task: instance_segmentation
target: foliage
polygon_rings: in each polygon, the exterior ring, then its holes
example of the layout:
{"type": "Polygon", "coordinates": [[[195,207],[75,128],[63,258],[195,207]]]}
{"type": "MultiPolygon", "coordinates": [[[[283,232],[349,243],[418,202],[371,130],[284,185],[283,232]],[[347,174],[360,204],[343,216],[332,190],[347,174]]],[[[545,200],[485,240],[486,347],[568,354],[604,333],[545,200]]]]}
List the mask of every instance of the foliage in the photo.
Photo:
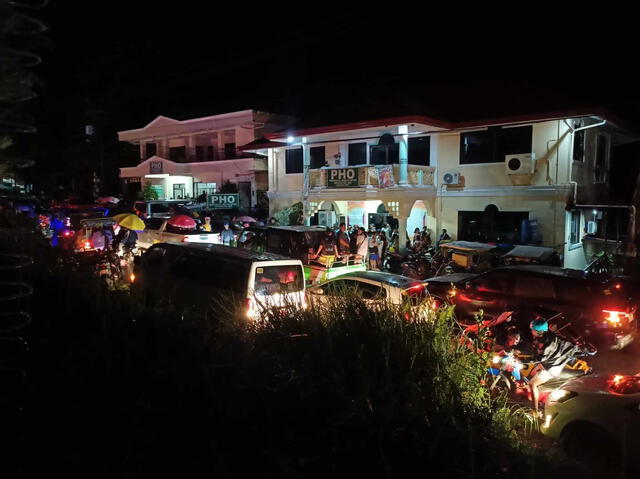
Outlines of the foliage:
{"type": "Polygon", "coordinates": [[[284,209],[274,215],[278,224],[284,226],[289,225],[293,225],[298,224],[297,221],[300,215],[303,211],[303,205],[301,202],[297,202],[290,207],[284,209]]]}
{"type": "Polygon", "coordinates": [[[500,477],[548,474],[549,461],[534,452],[524,453],[514,432],[521,425],[518,415],[490,397],[482,386],[485,373],[485,360],[457,340],[458,334],[450,309],[442,308],[428,320],[406,320],[405,311],[388,304],[374,310],[357,297],[341,297],[321,308],[270,311],[259,322],[250,323],[235,314],[233,304],[216,302],[206,314],[173,309],[169,306],[146,308],[123,292],[110,292],[73,261],[63,260],[40,239],[21,238],[18,243],[36,260],[32,276],[36,290],[33,314],[40,319],[34,331],[34,364],[38,364],[32,387],[34,397],[48,397],[38,416],[38,441],[49,444],[42,461],[51,467],[87,469],[100,460],[105,477],[180,473],[184,476],[249,477],[317,477],[347,473],[362,476],[406,476],[414,471],[439,472],[441,477],[500,477]]]}
{"type": "Polygon", "coordinates": [[[156,190],[152,188],[152,184],[150,181],[146,181],[144,187],[142,194],[144,199],[147,200],[156,200],[158,199],[158,195],[156,190]]]}

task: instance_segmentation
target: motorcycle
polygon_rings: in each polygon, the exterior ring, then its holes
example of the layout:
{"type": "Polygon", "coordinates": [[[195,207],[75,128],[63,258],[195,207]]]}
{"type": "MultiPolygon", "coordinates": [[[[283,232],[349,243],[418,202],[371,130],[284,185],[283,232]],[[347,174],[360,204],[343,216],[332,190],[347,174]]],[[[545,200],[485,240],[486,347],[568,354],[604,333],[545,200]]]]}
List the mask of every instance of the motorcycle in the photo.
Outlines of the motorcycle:
{"type": "Polygon", "coordinates": [[[431,277],[433,274],[433,266],[434,251],[433,247],[417,253],[409,254],[406,260],[401,263],[401,274],[408,277],[421,280],[431,277]]]}
{"type": "Polygon", "coordinates": [[[384,257],[382,266],[384,270],[390,273],[397,274],[401,274],[402,270],[402,264],[405,259],[405,257],[398,253],[393,253],[387,252],[384,257]]]}

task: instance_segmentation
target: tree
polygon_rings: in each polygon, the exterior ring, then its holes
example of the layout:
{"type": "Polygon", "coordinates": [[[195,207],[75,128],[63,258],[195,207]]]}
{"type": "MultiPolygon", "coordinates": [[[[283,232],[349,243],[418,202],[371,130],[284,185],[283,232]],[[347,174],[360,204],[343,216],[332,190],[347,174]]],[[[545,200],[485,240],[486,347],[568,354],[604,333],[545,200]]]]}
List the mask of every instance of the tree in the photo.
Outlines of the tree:
{"type": "Polygon", "coordinates": [[[152,184],[150,181],[146,181],[144,187],[142,194],[144,199],[147,200],[156,200],[158,199],[158,195],[156,190],[152,188],[152,184]]]}

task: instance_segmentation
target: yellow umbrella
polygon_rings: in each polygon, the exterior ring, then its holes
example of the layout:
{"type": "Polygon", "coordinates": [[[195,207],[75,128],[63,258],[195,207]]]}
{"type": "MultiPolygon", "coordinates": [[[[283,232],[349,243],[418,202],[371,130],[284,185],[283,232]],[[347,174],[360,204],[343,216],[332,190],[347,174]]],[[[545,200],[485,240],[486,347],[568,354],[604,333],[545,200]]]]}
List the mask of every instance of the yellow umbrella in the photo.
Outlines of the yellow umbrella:
{"type": "Polygon", "coordinates": [[[145,225],[143,221],[139,217],[134,214],[128,214],[127,216],[118,221],[121,227],[124,227],[128,229],[133,230],[141,231],[145,229],[145,225]]]}
{"type": "Polygon", "coordinates": [[[115,215],[112,217],[115,222],[120,223],[122,219],[123,219],[132,214],[133,213],[121,213],[116,215],[115,215]]]}

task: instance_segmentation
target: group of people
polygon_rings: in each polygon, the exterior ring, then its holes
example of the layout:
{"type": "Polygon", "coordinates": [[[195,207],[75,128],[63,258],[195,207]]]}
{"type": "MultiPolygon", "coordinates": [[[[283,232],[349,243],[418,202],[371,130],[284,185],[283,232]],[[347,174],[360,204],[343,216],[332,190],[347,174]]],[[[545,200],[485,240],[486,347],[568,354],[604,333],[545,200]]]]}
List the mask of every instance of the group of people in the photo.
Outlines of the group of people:
{"type": "Polygon", "coordinates": [[[369,231],[360,226],[353,226],[348,229],[342,222],[338,227],[337,232],[329,228],[313,256],[318,262],[328,267],[337,260],[347,264],[351,259],[355,262],[368,264],[369,269],[381,271],[383,259],[387,251],[396,251],[398,247],[398,237],[397,232],[393,232],[387,223],[379,230],[372,226],[369,231]]]}

